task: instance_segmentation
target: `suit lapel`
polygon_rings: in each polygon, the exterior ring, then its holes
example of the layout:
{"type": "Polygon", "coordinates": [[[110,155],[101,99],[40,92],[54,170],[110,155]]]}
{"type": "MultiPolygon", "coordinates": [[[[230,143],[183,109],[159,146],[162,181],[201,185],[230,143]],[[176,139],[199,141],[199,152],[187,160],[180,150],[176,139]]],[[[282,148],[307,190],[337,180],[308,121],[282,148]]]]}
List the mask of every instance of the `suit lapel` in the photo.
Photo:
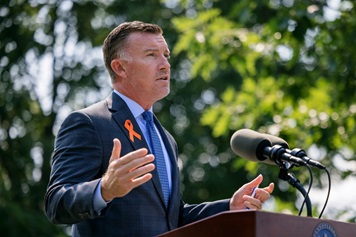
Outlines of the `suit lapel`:
{"type": "Polygon", "coordinates": [[[132,150],[136,150],[144,147],[148,149],[148,146],[145,140],[142,132],[140,128],[130,110],[126,104],[118,95],[113,92],[111,97],[107,97],[108,107],[111,112],[112,112],[112,116],[127,138],[130,142],[134,149],[132,150]],[[131,134],[130,133],[136,134],[136,136],[131,134]]]}
{"type": "MultiPolygon", "coordinates": [[[[125,135],[127,139],[131,144],[134,150],[138,149],[143,148],[150,150],[148,145],[142,132],[136,120],[128,107],[124,101],[117,94],[113,92],[112,95],[107,98],[108,108],[112,112],[112,116],[125,135]],[[131,129],[140,136],[141,140],[136,136],[130,136],[130,131],[131,129]]],[[[163,194],[157,170],[156,169],[151,172],[152,174],[152,181],[157,192],[160,197],[162,205],[165,206],[164,201],[163,194]]],[[[162,131],[161,125],[159,125],[161,134],[162,134],[161,129],[162,131]]],[[[172,150],[167,146],[166,144],[167,150],[172,150]]],[[[165,134],[161,135],[161,136],[165,137],[165,134]]],[[[166,137],[162,139],[167,140],[166,137]]]]}

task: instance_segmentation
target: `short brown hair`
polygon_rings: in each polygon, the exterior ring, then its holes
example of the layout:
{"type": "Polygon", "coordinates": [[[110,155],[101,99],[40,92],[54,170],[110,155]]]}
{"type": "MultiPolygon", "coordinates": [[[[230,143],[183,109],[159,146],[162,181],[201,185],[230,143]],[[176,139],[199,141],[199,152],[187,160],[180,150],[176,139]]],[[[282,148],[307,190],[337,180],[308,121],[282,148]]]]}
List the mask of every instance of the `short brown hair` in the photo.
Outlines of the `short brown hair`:
{"type": "Polygon", "coordinates": [[[111,78],[112,82],[116,82],[116,76],[115,72],[111,69],[111,61],[116,58],[122,54],[126,46],[126,40],[131,33],[136,32],[143,32],[155,34],[163,34],[163,31],[161,27],[155,24],[146,23],[139,21],[135,21],[131,22],[125,22],[119,25],[110,32],[104,41],[103,48],[103,54],[105,65],[108,71],[111,78]]]}

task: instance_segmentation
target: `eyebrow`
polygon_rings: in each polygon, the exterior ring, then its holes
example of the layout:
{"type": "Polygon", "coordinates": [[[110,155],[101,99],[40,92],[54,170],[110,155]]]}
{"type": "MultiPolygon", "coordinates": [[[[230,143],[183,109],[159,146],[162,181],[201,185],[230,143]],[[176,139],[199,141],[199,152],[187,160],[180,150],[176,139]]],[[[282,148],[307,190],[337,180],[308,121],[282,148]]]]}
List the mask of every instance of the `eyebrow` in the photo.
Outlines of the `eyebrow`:
{"type": "MultiPolygon", "coordinates": [[[[156,51],[154,52],[159,51],[161,50],[158,48],[147,48],[149,49],[145,49],[144,52],[147,52],[156,51]]],[[[170,53],[170,50],[168,49],[166,50],[165,51],[165,52],[170,53]]]]}
{"type": "MultiPolygon", "coordinates": [[[[152,52],[156,53],[161,51],[157,48],[150,48],[143,51],[144,54],[152,52]]],[[[171,53],[169,49],[168,49],[164,51],[163,54],[166,58],[170,58],[171,53]]]]}
{"type": "Polygon", "coordinates": [[[145,49],[144,52],[158,51],[160,50],[157,48],[148,48],[150,49],[145,49]]]}

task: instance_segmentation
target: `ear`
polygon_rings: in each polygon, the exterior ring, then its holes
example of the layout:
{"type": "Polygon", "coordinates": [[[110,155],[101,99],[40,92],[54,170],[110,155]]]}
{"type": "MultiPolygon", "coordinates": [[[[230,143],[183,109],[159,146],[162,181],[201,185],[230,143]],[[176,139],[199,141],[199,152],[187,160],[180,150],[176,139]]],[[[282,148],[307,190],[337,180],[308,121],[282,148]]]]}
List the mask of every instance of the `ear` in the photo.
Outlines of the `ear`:
{"type": "Polygon", "coordinates": [[[122,63],[123,63],[123,61],[118,59],[113,59],[111,62],[111,67],[114,72],[120,77],[122,78],[126,78],[127,77],[125,69],[122,63]]]}

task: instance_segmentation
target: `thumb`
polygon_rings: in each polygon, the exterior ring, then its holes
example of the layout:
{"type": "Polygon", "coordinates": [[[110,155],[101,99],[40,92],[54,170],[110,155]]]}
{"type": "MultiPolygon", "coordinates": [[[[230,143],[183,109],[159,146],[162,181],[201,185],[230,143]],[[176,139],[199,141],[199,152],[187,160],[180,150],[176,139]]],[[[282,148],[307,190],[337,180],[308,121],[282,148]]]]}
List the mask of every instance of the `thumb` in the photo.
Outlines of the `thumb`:
{"type": "Polygon", "coordinates": [[[261,174],[259,175],[253,180],[248,183],[244,184],[247,186],[248,192],[251,192],[252,190],[253,189],[261,184],[263,180],[263,176],[261,174]]]}
{"type": "Polygon", "coordinates": [[[120,158],[121,148],[121,143],[119,139],[115,138],[113,141],[113,147],[112,154],[110,158],[110,162],[111,162],[116,159],[120,158]]]}

